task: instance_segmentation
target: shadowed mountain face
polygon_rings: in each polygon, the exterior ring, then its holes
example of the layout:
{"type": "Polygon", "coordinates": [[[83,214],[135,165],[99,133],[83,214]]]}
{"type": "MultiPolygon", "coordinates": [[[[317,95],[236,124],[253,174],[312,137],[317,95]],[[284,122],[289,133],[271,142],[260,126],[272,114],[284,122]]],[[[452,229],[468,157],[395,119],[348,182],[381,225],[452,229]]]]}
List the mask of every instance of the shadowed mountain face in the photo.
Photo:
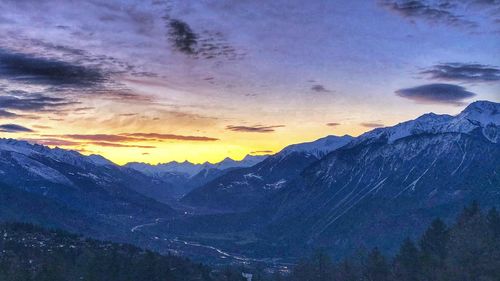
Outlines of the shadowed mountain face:
{"type": "MultiPolygon", "coordinates": [[[[139,193],[155,198],[157,191],[170,186],[156,177],[129,168],[116,166],[97,156],[83,156],[75,152],[49,148],[12,140],[0,140],[0,172],[3,176],[0,180],[0,220],[23,220],[54,226],[116,240],[124,240],[153,247],[162,251],[173,248],[185,254],[202,253],[218,260],[222,252],[226,259],[272,261],[266,258],[285,258],[298,257],[317,247],[326,247],[340,256],[352,253],[361,247],[377,246],[392,252],[406,236],[416,237],[433,218],[453,219],[464,205],[475,199],[486,207],[500,206],[500,104],[489,102],[475,102],[456,116],[429,114],[391,127],[375,129],[356,138],[330,136],[311,143],[293,145],[251,167],[236,168],[214,176],[213,180],[191,192],[180,201],[191,208],[179,215],[169,207],[144,196],[139,193]]],[[[199,171],[193,173],[192,180],[199,175],[199,171]]]]}
{"type": "MultiPolygon", "coordinates": [[[[185,219],[172,229],[184,235],[190,235],[189,231],[213,233],[229,232],[238,233],[251,232],[256,238],[249,245],[241,246],[237,238],[232,249],[240,249],[256,255],[299,256],[305,251],[318,247],[327,247],[339,255],[351,253],[361,247],[378,246],[391,252],[405,236],[416,237],[434,217],[452,220],[463,206],[474,199],[489,207],[500,206],[500,144],[498,143],[500,103],[478,102],[471,105],[457,116],[427,114],[417,119],[386,128],[377,129],[356,138],[346,145],[335,150],[318,160],[292,162],[304,164],[303,168],[297,167],[289,181],[279,189],[264,196],[252,184],[241,186],[232,194],[222,187],[220,192],[215,182],[222,183],[229,174],[194,192],[211,199],[211,206],[226,206],[243,197],[247,208],[245,212],[185,219]]],[[[242,181],[250,171],[233,172],[232,182],[242,181]]],[[[251,169],[263,174],[263,165],[279,156],[279,153],[251,169]]],[[[275,174],[269,170],[269,179],[275,174]]],[[[191,199],[192,193],[185,199],[191,199]]]]}
{"type": "Polygon", "coordinates": [[[169,217],[175,215],[175,211],[168,206],[159,203],[136,192],[133,188],[154,188],[155,184],[151,179],[135,171],[119,167],[96,156],[84,156],[76,152],[59,149],[50,149],[43,146],[30,144],[26,142],[7,139],[1,139],[0,144],[0,172],[2,176],[0,180],[1,220],[11,220],[26,221],[80,232],[103,238],[115,238],[121,240],[129,240],[128,234],[131,226],[160,217],[169,217]]]}
{"type": "Polygon", "coordinates": [[[182,202],[195,206],[226,212],[231,211],[243,211],[248,210],[259,204],[263,198],[277,192],[284,187],[300,173],[304,168],[318,160],[323,156],[332,151],[346,144],[354,138],[347,136],[340,137],[334,136],[329,136],[313,142],[293,145],[287,147],[280,152],[251,167],[239,169],[229,172],[199,188],[194,190],[183,198],[182,202]]]}
{"type": "Polygon", "coordinates": [[[325,246],[340,252],[353,250],[361,246],[372,247],[377,245],[387,250],[394,250],[394,241],[400,241],[406,236],[413,237],[421,231],[421,227],[435,217],[452,219],[463,205],[475,199],[489,206],[500,206],[500,144],[498,143],[500,104],[479,102],[471,105],[460,114],[454,117],[449,116],[425,115],[415,120],[399,124],[393,127],[378,129],[356,138],[353,142],[333,152],[305,169],[295,181],[264,205],[271,206],[270,223],[263,232],[266,236],[283,241],[299,241],[306,245],[325,246]]]}
{"type": "Polygon", "coordinates": [[[270,237],[304,242],[317,246],[326,246],[340,252],[344,250],[352,250],[360,246],[372,247],[377,245],[391,251],[394,240],[400,240],[407,236],[413,237],[422,230],[421,226],[438,216],[450,220],[464,204],[475,199],[487,205],[500,205],[500,147],[484,138],[457,133],[444,133],[436,135],[422,135],[406,137],[391,144],[376,142],[366,145],[362,144],[333,152],[321,161],[307,168],[299,179],[285,191],[271,201],[270,206],[275,206],[272,222],[264,232],[270,237]]]}
{"type": "Polygon", "coordinates": [[[243,160],[237,161],[230,158],[227,158],[220,162],[214,164],[207,162],[200,164],[194,164],[187,161],[179,163],[174,161],[172,162],[154,165],[134,162],[125,164],[125,167],[141,172],[143,174],[163,183],[167,187],[160,190],[152,190],[146,194],[161,201],[170,202],[173,198],[178,199],[182,197],[192,190],[205,184],[218,177],[223,175],[232,170],[239,168],[250,167],[259,163],[266,159],[268,155],[247,155],[243,160]],[[162,192],[160,197],[158,192],[162,192]]]}

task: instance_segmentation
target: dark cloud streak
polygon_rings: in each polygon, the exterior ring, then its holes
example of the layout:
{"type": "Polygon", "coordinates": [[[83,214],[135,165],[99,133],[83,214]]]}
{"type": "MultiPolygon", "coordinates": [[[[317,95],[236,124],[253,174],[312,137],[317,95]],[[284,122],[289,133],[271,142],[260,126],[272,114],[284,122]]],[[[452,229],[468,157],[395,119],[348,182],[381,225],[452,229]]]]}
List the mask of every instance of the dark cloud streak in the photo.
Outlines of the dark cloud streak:
{"type": "Polygon", "coordinates": [[[2,124],[4,125],[0,125],[0,132],[11,133],[15,133],[30,132],[34,132],[34,131],[28,128],[24,127],[20,125],[14,124],[2,124]]]}
{"type": "Polygon", "coordinates": [[[326,125],[332,127],[338,126],[342,124],[335,122],[329,122],[331,123],[327,123],[326,125]]]}
{"type": "Polygon", "coordinates": [[[450,84],[428,84],[410,88],[400,89],[395,92],[398,96],[412,100],[419,103],[451,104],[454,105],[464,105],[464,100],[475,96],[476,94],[467,90],[461,86],[450,84]]]}
{"type": "Polygon", "coordinates": [[[234,125],[230,125],[225,128],[228,130],[238,132],[246,132],[265,133],[269,133],[274,132],[276,128],[286,127],[284,126],[286,125],[278,125],[264,126],[260,125],[250,126],[234,125]]]}
{"type": "Polygon", "coordinates": [[[375,128],[384,127],[384,124],[376,122],[364,122],[360,123],[361,126],[369,128],[375,128]]]}
{"type": "Polygon", "coordinates": [[[31,84],[51,86],[84,88],[93,87],[103,84],[108,79],[107,75],[97,68],[81,65],[55,59],[40,57],[30,54],[18,53],[0,49],[0,78],[31,84]]]}
{"type": "Polygon", "coordinates": [[[423,0],[382,0],[381,3],[384,7],[412,21],[419,19],[434,23],[442,23],[450,26],[463,27],[469,29],[473,29],[479,27],[479,23],[471,18],[469,14],[472,10],[478,11],[483,13],[484,17],[491,17],[491,11],[499,8],[498,1],[485,1],[481,0],[469,1],[459,1],[445,0],[441,1],[423,0]],[[466,11],[466,15],[462,13],[466,11]],[[480,4],[482,7],[478,8],[480,4]]]}
{"type": "Polygon", "coordinates": [[[469,83],[476,82],[489,82],[500,81],[500,68],[492,66],[479,64],[455,63],[444,63],[435,65],[430,68],[420,72],[420,74],[428,76],[432,79],[450,81],[465,82],[469,83]]]}

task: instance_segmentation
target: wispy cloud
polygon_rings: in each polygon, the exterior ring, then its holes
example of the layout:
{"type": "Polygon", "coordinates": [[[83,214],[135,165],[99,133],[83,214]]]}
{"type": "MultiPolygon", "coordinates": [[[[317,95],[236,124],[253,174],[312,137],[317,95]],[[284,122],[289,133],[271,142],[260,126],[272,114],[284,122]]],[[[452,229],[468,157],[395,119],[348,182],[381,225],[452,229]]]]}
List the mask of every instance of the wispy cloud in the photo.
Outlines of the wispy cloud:
{"type": "Polygon", "coordinates": [[[0,117],[3,118],[12,118],[19,117],[19,115],[5,110],[0,109],[0,117]]]}
{"type": "Polygon", "coordinates": [[[341,125],[341,123],[335,122],[329,122],[331,123],[327,123],[326,126],[334,127],[337,126],[341,125]]]}
{"type": "Polygon", "coordinates": [[[129,133],[124,135],[135,137],[153,140],[173,140],[192,141],[215,141],[219,140],[216,138],[201,136],[192,136],[180,135],[170,134],[150,133],[129,133]]]}
{"type": "Polygon", "coordinates": [[[0,125],[0,132],[11,133],[15,133],[30,132],[34,132],[33,130],[23,126],[15,124],[2,124],[4,125],[0,125]]]}
{"type": "Polygon", "coordinates": [[[444,1],[426,0],[381,0],[380,3],[388,9],[411,21],[423,20],[433,23],[443,24],[451,26],[464,28],[470,30],[477,29],[483,26],[479,23],[485,19],[492,23],[497,25],[496,21],[500,8],[500,2],[495,0],[480,0],[458,1],[442,0],[444,1]]]}
{"type": "Polygon", "coordinates": [[[84,147],[88,145],[98,146],[105,147],[131,148],[142,148],[147,149],[156,148],[155,146],[147,145],[127,144],[110,142],[100,141],[96,141],[82,142],[70,140],[55,138],[31,138],[27,139],[23,139],[30,142],[48,146],[74,147],[84,147]]]}
{"type": "Polygon", "coordinates": [[[74,64],[72,63],[55,59],[40,57],[30,54],[18,53],[0,49],[0,78],[2,78],[32,84],[55,86],[64,86],[81,88],[93,87],[103,83],[108,79],[105,73],[98,69],[87,66],[74,64]]]}
{"type": "Polygon", "coordinates": [[[426,75],[432,79],[448,81],[467,82],[467,83],[478,82],[493,82],[500,81],[500,68],[493,66],[474,63],[441,63],[433,66],[420,72],[420,74],[426,75]]]}
{"type": "Polygon", "coordinates": [[[170,39],[175,49],[181,52],[191,55],[196,53],[197,41],[198,37],[187,23],[177,19],[173,19],[168,21],[169,33],[170,39]]]}
{"type": "Polygon", "coordinates": [[[405,18],[413,20],[421,19],[429,21],[442,23],[453,26],[476,27],[476,23],[472,21],[465,19],[454,11],[455,5],[449,2],[444,2],[425,0],[388,0],[386,1],[381,1],[382,5],[395,12],[405,18]]]}
{"type": "Polygon", "coordinates": [[[359,124],[362,126],[368,128],[377,128],[384,127],[384,124],[376,122],[363,122],[359,124]]]}
{"type": "Polygon", "coordinates": [[[43,135],[43,137],[68,139],[84,141],[95,142],[123,143],[136,142],[153,142],[157,141],[160,142],[168,140],[185,141],[216,141],[219,139],[210,137],[202,136],[195,136],[181,135],[171,134],[149,133],[123,133],[121,134],[76,134],[54,135],[43,135]]]}
{"type": "Polygon", "coordinates": [[[314,85],[311,88],[312,91],[322,93],[327,93],[332,92],[331,90],[327,89],[324,85],[318,84],[314,85]]]}
{"type": "Polygon", "coordinates": [[[271,154],[275,152],[271,150],[258,150],[256,151],[251,151],[250,154],[271,154]]]}
{"type": "Polygon", "coordinates": [[[363,122],[359,124],[362,126],[368,128],[375,128],[384,127],[384,124],[376,122],[363,122]]]}
{"type": "Polygon", "coordinates": [[[51,146],[79,146],[82,144],[81,143],[73,141],[66,140],[54,138],[26,138],[22,139],[24,140],[42,145],[51,146]]]}
{"type": "Polygon", "coordinates": [[[221,57],[226,59],[233,60],[240,59],[245,56],[243,52],[238,52],[235,47],[229,44],[221,31],[213,31],[205,29],[200,32],[195,32],[189,24],[182,20],[178,19],[173,19],[168,15],[164,16],[168,30],[168,36],[174,50],[185,54],[190,55],[194,58],[212,59],[221,57]]]}
{"type": "Polygon", "coordinates": [[[469,98],[474,97],[476,94],[467,90],[461,86],[450,84],[428,84],[409,88],[401,89],[396,91],[396,94],[401,97],[412,100],[419,103],[435,103],[440,104],[463,105],[465,100],[469,98]]]}
{"type": "Polygon", "coordinates": [[[79,104],[79,102],[70,101],[64,98],[51,97],[40,93],[31,93],[24,91],[9,91],[4,93],[4,95],[0,96],[0,109],[16,110],[25,111],[56,111],[68,106],[73,105],[79,104]]]}
{"type": "Polygon", "coordinates": [[[234,125],[230,125],[225,128],[228,130],[238,132],[246,132],[265,133],[269,133],[274,132],[276,128],[286,127],[284,126],[286,125],[276,125],[264,126],[262,125],[248,126],[234,125]]]}
{"type": "Polygon", "coordinates": [[[116,143],[106,142],[88,142],[84,144],[90,144],[98,146],[109,147],[128,148],[144,148],[148,149],[152,148],[156,148],[155,146],[147,145],[136,145],[116,143]]]}

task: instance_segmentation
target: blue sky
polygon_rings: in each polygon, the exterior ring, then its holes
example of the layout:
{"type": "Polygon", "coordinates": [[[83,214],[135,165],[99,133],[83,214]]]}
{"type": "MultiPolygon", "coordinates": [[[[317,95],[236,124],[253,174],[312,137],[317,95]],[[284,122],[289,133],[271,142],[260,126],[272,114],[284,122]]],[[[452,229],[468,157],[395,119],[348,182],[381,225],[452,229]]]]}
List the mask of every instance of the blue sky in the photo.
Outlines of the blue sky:
{"type": "Polygon", "coordinates": [[[452,0],[310,1],[281,0],[271,1],[96,1],[15,1],[5,0],[0,3],[0,37],[0,116],[2,124],[15,129],[3,131],[3,135],[76,149],[86,153],[100,153],[120,163],[128,161],[164,162],[169,160],[216,161],[228,156],[239,158],[256,151],[274,152],[291,143],[311,140],[329,134],[359,134],[376,126],[391,125],[430,112],[455,114],[473,100],[500,101],[500,2],[495,0],[456,1],[452,0]]]}

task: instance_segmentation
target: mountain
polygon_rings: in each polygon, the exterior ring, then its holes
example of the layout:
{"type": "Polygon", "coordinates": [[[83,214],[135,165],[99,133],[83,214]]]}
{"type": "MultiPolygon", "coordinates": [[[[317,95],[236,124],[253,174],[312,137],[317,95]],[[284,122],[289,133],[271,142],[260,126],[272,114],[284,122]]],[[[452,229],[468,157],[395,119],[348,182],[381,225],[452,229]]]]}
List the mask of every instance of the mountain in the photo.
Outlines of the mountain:
{"type": "Polygon", "coordinates": [[[11,139],[0,139],[0,221],[25,221],[52,227],[57,227],[102,238],[113,238],[125,241],[131,239],[126,235],[134,225],[150,221],[155,218],[176,216],[176,212],[171,208],[137,192],[136,189],[156,189],[156,184],[153,180],[138,172],[117,166],[99,156],[84,156],[77,152],[57,148],[51,149],[47,147],[11,139]]]}
{"type": "Polygon", "coordinates": [[[181,202],[194,206],[208,209],[227,212],[230,211],[241,211],[248,210],[255,206],[265,197],[279,190],[292,180],[306,167],[328,153],[336,149],[345,145],[353,139],[350,135],[340,136],[328,136],[312,142],[292,145],[288,146],[278,153],[267,158],[263,161],[251,167],[238,169],[229,172],[221,176],[194,190],[182,198],[181,202]]]}
{"type": "Polygon", "coordinates": [[[462,206],[473,200],[477,200],[487,206],[500,206],[500,146],[498,137],[500,130],[500,103],[477,102],[470,105],[457,116],[426,114],[414,120],[402,123],[392,127],[376,129],[362,135],[349,144],[332,152],[308,167],[291,183],[278,194],[261,205],[270,215],[268,219],[271,223],[263,228],[262,234],[270,239],[284,243],[300,244],[304,247],[326,247],[341,253],[351,253],[359,246],[372,247],[376,245],[392,252],[396,244],[407,236],[414,237],[422,231],[422,226],[437,216],[449,220],[456,216],[462,206]]]}
{"type": "Polygon", "coordinates": [[[230,158],[226,158],[220,162],[214,164],[207,162],[200,164],[195,164],[187,161],[181,162],[176,161],[154,165],[135,162],[128,163],[124,166],[133,169],[153,178],[163,182],[170,187],[165,189],[169,191],[168,195],[176,198],[180,198],[193,189],[199,187],[232,169],[252,166],[257,164],[267,158],[267,155],[260,155],[258,156],[248,155],[239,161],[230,158]]]}
{"type": "MultiPolygon", "coordinates": [[[[449,223],[470,201],[477,200],[486,208],[500,207],[500,104],[484,101],[472,103],[457,116],[430,114],[390,127],[376,129],[355,138],[330,136],[313,142],[290,146],[250,167],[222,169],[224,173],[186,195],[180,202],[194,209],[184,209],[180,212],[147,197],[160,198],[159,191],[170,190],[165,181],[128,167],[120,167],[98,156],[84,156],[76,152],[49,148],[20,141],[0,139],[0,220],[27,221],[66,229],[100,238],[129,242],[162,251],[173,249],[184,254],[209,255],[213,259],[244,262],[257,261],[277,263],[281,257],[291,260],[319,247],[327,249],[339,256],[351,255],[358,249],[376,246],[392,254],[405,237],[416,238],[433,218],[440,217],[449,223]]],[[[190,180],[201,177],[200,182],[210,175],[210,169],[190,172],[190,180]]]]}
{"type": "Polygon", "coordinates": [[[258,259],[288,258],[299,257],[317,248],[324,248],[334,253],[336,257],[349,256],[361,248],[379,247],[386,252],[393,253],[405,237],[417,238],[433,218],[440,217],[448,222],[452,221],[465,205],[476,199],[485,207],[500,207],[500,145],[498,141],[500,103],[477,102],[470,105],[456,116],[430,114],[390,127],[376,129],[351,140],[344,145],[313,161],[303,157],[292,165],[286,165],[281,169],[268,163],[282,163],[278,159],[291,159],[280,152],[252,168],[233,171],[190,193],[182,200],[198,206],[225,206],[224,213],[184,217],[168,224],[155,226],[157,231],[168,232],[180,239],[189,239],[258,259]],[[288,172],[290,177],[280,188],[264,193],[263,182],[251,174],[275,180],[288,172]],[[246,182],[238,184],[246,174],[246,182]]]}

